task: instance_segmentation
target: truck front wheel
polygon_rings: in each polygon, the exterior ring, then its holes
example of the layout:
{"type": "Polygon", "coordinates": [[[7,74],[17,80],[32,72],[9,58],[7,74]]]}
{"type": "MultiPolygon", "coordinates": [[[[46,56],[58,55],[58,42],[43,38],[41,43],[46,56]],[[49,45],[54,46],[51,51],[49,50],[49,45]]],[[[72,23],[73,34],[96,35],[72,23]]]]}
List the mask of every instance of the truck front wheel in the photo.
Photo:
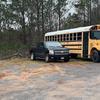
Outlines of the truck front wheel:
{"type": "Polygon", "coordinates": [[[45,56],[45,62],[49,62],[50,60],[50,58],[48,54],[45,56]]]}
{"type": "Polygon", "coordinates": [[[69,57],[65,57],[64,60],[66,62],[67,62],[71,59],[69,57]]]}

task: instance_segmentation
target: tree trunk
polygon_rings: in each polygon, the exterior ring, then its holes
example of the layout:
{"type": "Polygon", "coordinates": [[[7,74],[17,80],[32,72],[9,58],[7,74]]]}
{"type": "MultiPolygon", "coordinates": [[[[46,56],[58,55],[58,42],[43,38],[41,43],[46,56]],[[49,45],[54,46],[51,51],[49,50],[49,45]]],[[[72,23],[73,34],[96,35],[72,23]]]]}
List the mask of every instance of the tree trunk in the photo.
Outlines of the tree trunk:
{"type": "Polygon", "coordinates": [[[61,13],[60,8],[61,10],[60,5],[60,0],[58,0],[58,10],[59,22],[59,31],[61,28],[61,13]]]}
{"type": "Polygon", "coordinates": [[[37,42],[41,41],[40,40],[40,9],[39,4],[40,6],[39,2],[40,4],[39,0],[36,0],[36,4],[37,16],[37,35],[38,37],[36,41],[37,42]]]}
{"type": "Polygon", "coordinates": [[[26,35],[25,22],[25,13],[24,9],[25,11],[24,7],[25,9],[24,1],[24,0],[22,2],[22,13],[21,11],[22,15],[22,27],[23,39],[23,43],[26,44],[27,43],[26,36],[26,35]]]}

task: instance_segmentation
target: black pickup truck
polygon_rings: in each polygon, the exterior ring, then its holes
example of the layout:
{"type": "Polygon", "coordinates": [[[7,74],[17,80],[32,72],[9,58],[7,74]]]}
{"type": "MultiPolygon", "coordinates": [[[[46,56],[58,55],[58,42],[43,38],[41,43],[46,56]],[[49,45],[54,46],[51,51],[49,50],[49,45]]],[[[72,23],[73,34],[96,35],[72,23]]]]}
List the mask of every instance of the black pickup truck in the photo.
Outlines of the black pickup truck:
{"type": "Polygon", "coordinates": [[[59,42],[49,41],[51,42],[41,42],[38,44],[37,45],[35,48],[31,48],[30,52],[30,56],[31,60],[42,59],[43,59],[47,62],[49,62],[51,59],[56,60],[63,60],[67,62],[68,62],[70,58],[69,55],[69,50],[68,49],[63,47],[59,42]]]}

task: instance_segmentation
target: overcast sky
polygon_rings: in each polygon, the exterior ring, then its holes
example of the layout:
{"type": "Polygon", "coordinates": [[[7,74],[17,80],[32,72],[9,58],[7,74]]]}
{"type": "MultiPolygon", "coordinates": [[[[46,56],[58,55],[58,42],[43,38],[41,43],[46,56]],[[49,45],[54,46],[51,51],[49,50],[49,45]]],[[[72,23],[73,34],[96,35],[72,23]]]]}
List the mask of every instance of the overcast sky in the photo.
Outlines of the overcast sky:
{"type": "Polygon", "coordinates": [[[66,11],[67,9],[65,16],[66,18],[70,12],[72,14],[76,12],[75,7],[72,5],[75,4],[77,0],[68,0],[67,3],[68,1],[68,5],[66,7],[66,11]]]}

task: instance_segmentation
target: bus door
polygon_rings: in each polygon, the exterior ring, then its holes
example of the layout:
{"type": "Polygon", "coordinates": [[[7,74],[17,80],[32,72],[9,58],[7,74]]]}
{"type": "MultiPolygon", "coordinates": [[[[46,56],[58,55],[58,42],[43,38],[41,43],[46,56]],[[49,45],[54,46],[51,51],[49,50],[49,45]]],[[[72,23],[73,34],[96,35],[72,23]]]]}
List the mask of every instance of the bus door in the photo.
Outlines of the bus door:
{"type": "Polygon", "coordinates": [[[88,45],[89,39],[88,38],[89,32],[84,32],[83,35],[83,58],[88,58],[88,45]]]}

